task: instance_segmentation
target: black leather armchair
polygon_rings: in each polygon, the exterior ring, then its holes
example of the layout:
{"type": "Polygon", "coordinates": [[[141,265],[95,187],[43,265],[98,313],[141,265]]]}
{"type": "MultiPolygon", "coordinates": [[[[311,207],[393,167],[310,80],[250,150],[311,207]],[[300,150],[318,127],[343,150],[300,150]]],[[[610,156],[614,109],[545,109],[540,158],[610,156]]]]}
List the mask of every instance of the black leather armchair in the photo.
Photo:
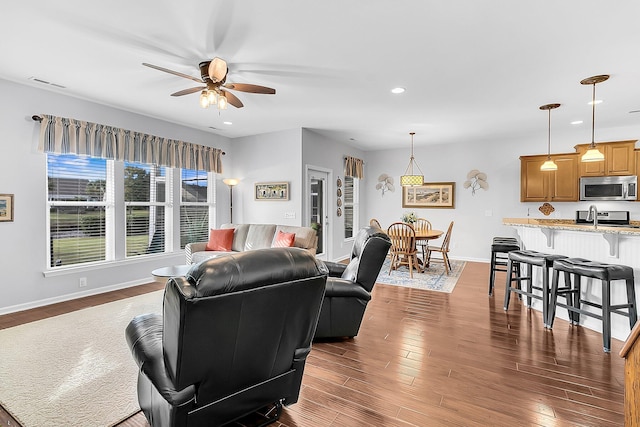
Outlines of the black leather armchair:
{"type": "Polygon", "coordinates": [[[282,406],[295,403],[298,398],[306,358],[310,351],[324,292],[327,272],[326,267],[307,251],[299,248],[274,248],[246,252],[207,260],[193,266],[186,276],[168,279],[164,294],[163,315],[148,314],[135,317],[126,328],[125,335],[133,356],[140,369],[138,380],[138,398],[140,406],[151,426],[221,426],[274,403],[275,414],[265,425],[278,419],[282,406]]]}
{"type": "Polygon", "coordinates": [[[325,293],[315,338],[326,338],[353,337],[357,335],[367,305],[371,298],[371,293],[378,275],[391,245],[389,237],[380,229],[369,226],[361,229],[356,236],[352,249],[351,258],[349,264],[325,262],[330,276],[327,280],[325,293]]]}

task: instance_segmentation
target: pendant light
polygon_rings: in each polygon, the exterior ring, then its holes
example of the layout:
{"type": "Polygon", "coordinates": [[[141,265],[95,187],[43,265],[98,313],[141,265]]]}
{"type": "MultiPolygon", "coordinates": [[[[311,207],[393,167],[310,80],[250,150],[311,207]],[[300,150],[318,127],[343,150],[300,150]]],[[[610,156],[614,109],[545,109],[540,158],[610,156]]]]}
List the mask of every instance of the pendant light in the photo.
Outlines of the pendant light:
{"type": "Polygon", "coordinates": [[[548,149],[547,160],[541,165],[540,170],[543,171],[554,171],[558,169],[557,165],[555,163],[550,156],[550,137],[551,131],[550,133],[551,123],[551,110],[559,107],[561,104],[556,103],[554,104],[547,104],[539,107],[540,110],[548,110],[548,149]]]}
{"type": "Polygon", "coordinates": [[[420,186],[424,184],[424,178],[423,173],[415,161],[413,150],[413,137],[415,134],[415,132],[410,132],[411,138],[411,154],[409,163],[405,172],[400,178],[401,186],[420,186]],[[419,175],[414,173],[414,165],[420,171],[419,175]]]}
{"type": "Polygon", "coordinates": [[[585,154],[581,158],[581,162],[591,162],[604,161],[604,154],[600,151],[598,149],[595,144],[594,134],[595,124],[595,84],[603,82],[609,79],[609,75],[599,75],[583,79],[580,83],[583,85],[593,85],[592,100],[592,127],[591,131],[592,139],[589,148],[585,154]]]}

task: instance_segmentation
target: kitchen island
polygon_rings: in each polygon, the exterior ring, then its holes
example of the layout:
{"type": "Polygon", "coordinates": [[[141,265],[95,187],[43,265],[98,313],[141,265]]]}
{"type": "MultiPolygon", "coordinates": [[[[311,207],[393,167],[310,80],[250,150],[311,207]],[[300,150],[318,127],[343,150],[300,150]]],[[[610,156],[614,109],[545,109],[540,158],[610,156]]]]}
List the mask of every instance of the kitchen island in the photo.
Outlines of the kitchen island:
{"type": "MultiPolygon", "coordinates": [[[[640,223],[632,221],[628,226],[593,225],[589,224],[576,224],[575,220],[566,219],[503,218],[503,224],[514,228],[524,248],[542,252],[584,258],[605,263],[627,265],[634,268],[636,295],[640,295],[640,223]]],[[[601,287],[599,280],[583,279],[583,298],[598,303],[602,302],[601,287]]],[[[614,314],[612,318],[612,337],[624,341],[630,332],[628,318],[614,314]]],[[[612,283],[611,299],[614,304],[626,302],[626,294],[624,281],[612,283]]],[[[581,315],[580,325],[601,332],[601,320],[581,315]]],[[[558,308],[557,317],[568,321],[568,313],[564,308],[558,308]]],[[[534,301],[533,307],[538,310],[542,309],[540,301],[534,301]]],[[[541,276],[533,274],[537,284],[541,284],[541,276]]]]}

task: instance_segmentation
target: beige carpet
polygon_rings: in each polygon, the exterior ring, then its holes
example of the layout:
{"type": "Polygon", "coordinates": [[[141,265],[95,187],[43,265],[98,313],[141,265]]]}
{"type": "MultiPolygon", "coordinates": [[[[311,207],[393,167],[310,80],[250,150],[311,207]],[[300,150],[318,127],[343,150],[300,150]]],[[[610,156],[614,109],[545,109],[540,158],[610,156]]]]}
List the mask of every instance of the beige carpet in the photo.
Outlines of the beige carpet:
{"type": "Polygon", "coordinates": [[[107,427],[117,423],[139,410],[136,392],[137,367],[127,346],[124,333],[127,324],[137,314],[153,312],[161,313],[163,290],[146,294],[18,326],[0,331],[0,404],[25,427],[52,427],[56,426],[107,427]]]}

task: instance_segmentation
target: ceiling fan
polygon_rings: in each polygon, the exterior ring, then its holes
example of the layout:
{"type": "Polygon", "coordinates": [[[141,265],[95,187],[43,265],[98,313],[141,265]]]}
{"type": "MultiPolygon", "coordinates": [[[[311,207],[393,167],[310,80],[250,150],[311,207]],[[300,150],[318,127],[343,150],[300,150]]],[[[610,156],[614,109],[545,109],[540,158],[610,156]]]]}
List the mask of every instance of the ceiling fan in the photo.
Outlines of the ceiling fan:
{"type": "Polygon", "coordinates": [[[226,109],[227,103],[232,105],[237,108],[242,108],[243,104],[230,90],[252,93],[267,94],[276,94],[275,89],[259,85],[239,83],[227,83],[226,80],[228,72],[227,62],[220,58],[216,57],[213,60],[200,62],[199,67],[201,75],[200,79],[189,75],[148,63],[143,63],[142,65],[161,71],[198,82],[200,86],[185,89],[171,94],[171,96],[181,96],[197,92],[201,92],[200,103],[203,108],[213,105],[220,109],[226,109]]]}

